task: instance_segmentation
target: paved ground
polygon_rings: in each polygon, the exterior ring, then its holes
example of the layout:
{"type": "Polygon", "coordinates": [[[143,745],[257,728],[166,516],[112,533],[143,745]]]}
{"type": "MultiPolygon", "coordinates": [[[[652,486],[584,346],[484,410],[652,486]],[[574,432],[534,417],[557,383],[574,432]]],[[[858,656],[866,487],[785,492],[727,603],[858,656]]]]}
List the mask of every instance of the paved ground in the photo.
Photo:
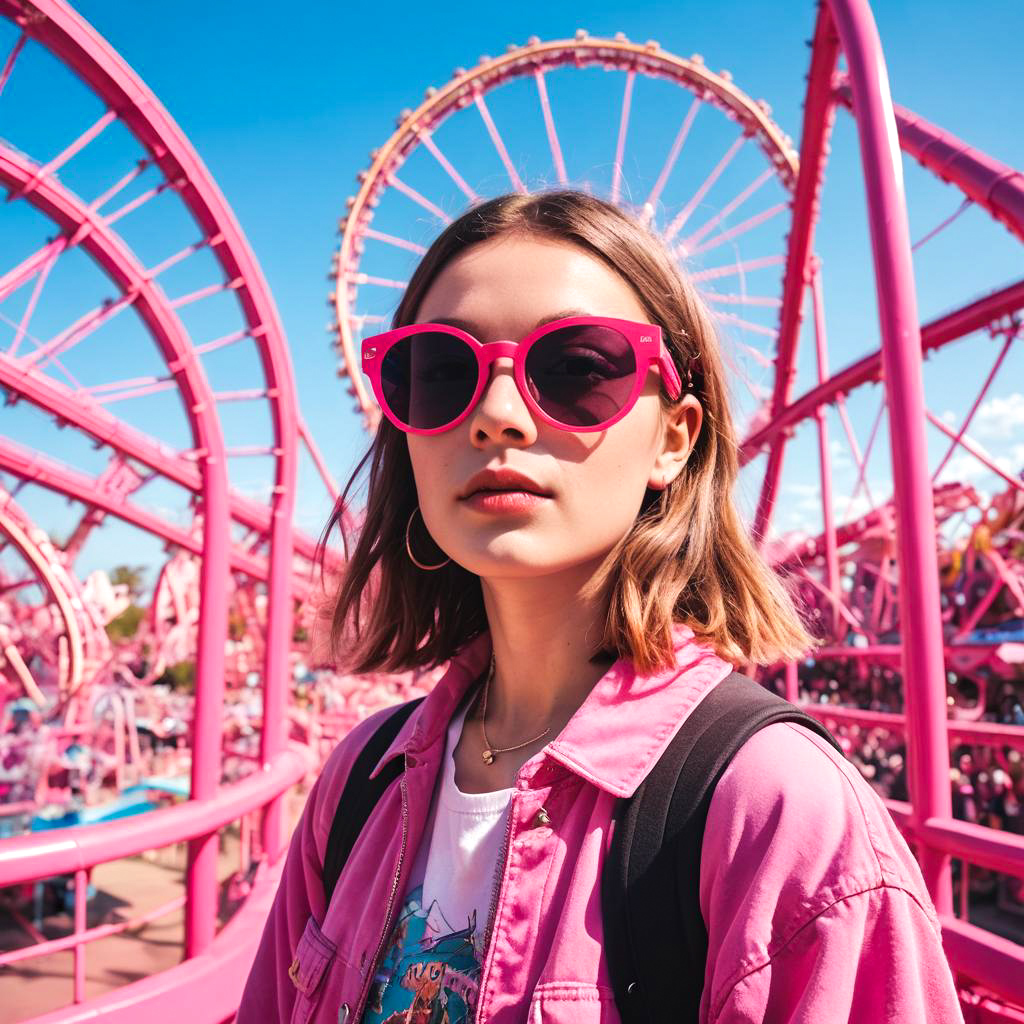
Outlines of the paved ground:
{"type": "MultiPolygon", "coordinates": [[[[183,893],[185,854],[184,843],[144,855],[96,867],[91,881],[97,892],[89,902],[88,926],[133,919],[183,893]]],[[[183,938],[183,910],[178,910],[137,930],[91,942],[86,947],[86,999],[95,996],[180,963],[183,938]]],[[[69,950],[0,968],[0,1023],[12,1024],[67,1005],[73,1000],[73,953],[69,950]]],[[[223,884],[240,866],[237,831],[222,832],[218,874],[223,884]]],[[[30,937],[5,908],[0,907],[0,950],[19,948],[31,942],[30,937]]],[[[42,930],[48,939],[71,933],[73,923],[69,914],[48,915],[42,930]]],[[[290,795],[288,805],[289,819],[296,821],[306,798],[304,793],[290,795]]],[[[224,900],[222,919],[226,920],[231,910],[224,900]]]]}

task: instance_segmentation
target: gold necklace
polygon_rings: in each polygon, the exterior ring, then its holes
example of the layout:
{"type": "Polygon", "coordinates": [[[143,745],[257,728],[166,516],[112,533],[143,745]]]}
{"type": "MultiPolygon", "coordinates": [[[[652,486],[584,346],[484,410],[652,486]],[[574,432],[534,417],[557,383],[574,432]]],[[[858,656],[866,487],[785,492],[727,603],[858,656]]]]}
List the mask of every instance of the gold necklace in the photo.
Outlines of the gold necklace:
{"type": "Polygon", "coordinates": [[[495,657],[492,652],[489,672],[484,688],[481,721],[481,727],[486,747],[482,754],[483,762],[488,765],[492,765],[497,754],[516,750],[535,742],[550,732],[550,726],[541,733],[531,739],[517,745],[504,748],[496,748],[491,745],[486,733],[485,723],[489,686],[495,672],[495,657]]]}

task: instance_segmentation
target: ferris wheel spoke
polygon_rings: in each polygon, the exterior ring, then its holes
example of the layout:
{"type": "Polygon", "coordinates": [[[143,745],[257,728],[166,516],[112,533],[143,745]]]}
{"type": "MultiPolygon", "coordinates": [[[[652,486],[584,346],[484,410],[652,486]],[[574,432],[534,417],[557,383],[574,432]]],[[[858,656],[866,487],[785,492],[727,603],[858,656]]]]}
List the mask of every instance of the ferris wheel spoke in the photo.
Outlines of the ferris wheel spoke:
{"type": "Polygon", "coordinates": [[[764,325],[754,323],[736,315],[722,311],[716,311],[714,315],[716,319],[742,328],[749,331],[774,339],[778,337],[778,330],[764,325]]]}
{"type": "Polygon", "coordinates": [[[734,305],[738,304],[759,307],[779,308],[781,304],[781,298],[770,296],[755,296],[742,294],[722,293],[707,291],[702,293],[706,301],[713,305],[718,304],[734,305]]]}
{"type": "Polygon", "coordinates": [[[957,441],[968,429],[976,413],[995,378],[999,369],[1015,339],[1011,332],[1006,338],[987,377],[966,416],[956,437],[950,445],[932,476],[932,484],[935,484],[941,472],[951,457],[957,446],[957,441]]]}
{"type": "MultiPolygon", "coordinates": [[[[774,364],[771,358],[753,346],[742,342],[739,342],[737,347],[744,352],[756,362],[764,368],[768,369],[772,368],[774,364]]],[[[754,396],[759,398],[764,396],[758,395],[754,396]]]]}
{"type": "Polygon", "coordinates": [[[488,108],[482,94],[479,90],[474,90],[473,99],[501,160],[507,172],[514,189],[521,194],[526,194],[526,189],[509,157],[507,150],[488,108]]]}
{"type": "Polygon", "coordinates": [[[466,182],[450,162],[439,149],[432,137],[432,133],[422,128],[416,135],[419,139],[460,190],[466,195],[471,204],[479,201],[479,197],[466,182]]]}
{"type": "Polygon", "coordinates": [[[0,95],[2,95],[4,89],[10,77],[18,58],[27,42],[28,36],[23,30],[9,53],[0,72],[0,95]]]}
{"type": "MultiPolygon", "coordinates": [[[[701,106],[701,101],[698,97],[694,97],[682,121],[668,155],[657,180],[644,204],[641,219],[644,224],[648,223],[653,215],[657,203],[681,152],[694,120],[701,106]]],[[[770,176],[771,170],[764,172],[770,176]]]]}
{"type": "Polygon", "coordinates": [[[451,223],[451,217],[415,189],[403,182],[396,175],[392,175],[389,182],[395,189],[408,197],[439,219],[446,225],[451,223]]]}
{"type": "Polygon", "coordinates": [[[766,169],[752,183],[706,222],[702,227],[683,240],[682,245],[689,251],[708,234],[724,219],[736,210],[764,184],[774,176],[772,169],[766,169]]]}
{"type": "Polygon", "coordinates": [[[536,68],[533,73],[538,92],[549,145],[559,184],[564,185],[569,184],[561,148],[555,127],[544,74],[540,68],[536,68]]]}
{"type": "Polygon", "coordinates": [[[736,156],[746,140],[742,134],[736,139],[686,205],[672,221],[664,236],[666,244],[670,243],[692,214],[707,193],[736,156]]]}
{"type": "Polygon", "coordinates": [[[353,312],[348,315],[348,320],[350,325],[354,330],[359,331],[368,323],[377,324],[385,323],[388,319],[384,316],[379,314],[360,314],[353,312]]]}
{"type": "Polygon", "coordinates": [[[767,257],[763,257],[745,261],[738,260],[733,264],[692,272],[690,276],[691,280],[696,282],[723,278],[733,276],[741,276],[748,272],[772,266],[778,266],[784,264],[785,258],[782,254],[767,257]]]}
{"type": "Polygon", "coordinates": [[[630,69],[627,73],[624,89],[620,117],[619,128],[613,172],[613,180],[611,194],[611,201],[617,204],[619,200],[622,174],[622,164],[631,108],[632,95],[636,74],[635,70],[630,69]]]}
{"type": "Polygon", "coordinates": [[[680,255],[695,255],[702,254],[730,241],[770,220],[789,209],[789,203],[780,203],[753,216],[716,236],[694,249],[687,251],[685,243],[678,247],[681,251],[680,255]]]}
{"type": "Polygon", "coordinates": [[[409,285],[407,281],[385,278],[373,275],[369,275],[362,272],[357,272],[346,275],[346,279],[352,283],[360,285],[365,284],[375,285],[400,290],[405,289],[409,285]]]}
{"type": "Polygon", "coordinates": [[[417,243],[388,234],[369,227],[367,227],[364,232],[365,237],[374,239],[393,246],[412,252],[418,255],[423,255],[427,251],[425,247],[417,243]]]}

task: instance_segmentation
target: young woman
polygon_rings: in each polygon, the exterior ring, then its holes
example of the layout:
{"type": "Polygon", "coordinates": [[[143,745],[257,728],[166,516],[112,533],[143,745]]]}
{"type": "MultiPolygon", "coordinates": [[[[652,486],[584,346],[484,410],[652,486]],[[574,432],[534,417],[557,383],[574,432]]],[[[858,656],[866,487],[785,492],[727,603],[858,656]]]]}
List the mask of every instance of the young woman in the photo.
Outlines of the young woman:
{"type": "MultiPolygon", "coordinates": [[[[391,709],[362,722],[335,750],[309,796],[243,998],[238,1022],[618,1022],[603,946],[600,883],[617,798],[633,795],[694,707],[738,664],[765,664],[800,657],[813,647],[782,585],[752,547],[731,501],[738,456],[718,344],[705,307],[655,237],[617,208],[579,191],[503,196],[476,206],[442,232],[414,273],[388,332],[362,342],[363,361],[385,414],[370,450],[367,512],[333,608],[333,631],[339,656],[358,671],[449,664],[445,675],[401,729],[375,771],[399,757],[403,767],[362,828],[328,906],[322,882],[325,850],[337,802],[356,757],[391,709]]],[[[875,792],[825,739],[792,722],[762,728],[739,750],[714,791],[702,848],[699,889],[709,945],[700,1022],[962,1022],[934,908],[915,860],[875,792]]]]}

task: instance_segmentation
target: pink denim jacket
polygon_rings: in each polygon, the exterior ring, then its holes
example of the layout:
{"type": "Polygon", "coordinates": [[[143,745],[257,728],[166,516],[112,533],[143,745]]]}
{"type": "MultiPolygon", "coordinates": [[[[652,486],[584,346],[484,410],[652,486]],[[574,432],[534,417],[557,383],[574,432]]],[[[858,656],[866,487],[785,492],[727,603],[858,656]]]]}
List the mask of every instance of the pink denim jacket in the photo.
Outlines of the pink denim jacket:
{"type": "MultiPolygon", "coordinates": [[[[794,723],[775,723],[754,734],[727,768],[712,798],[702,851],[699,894],[709,942],[700,1024],[751,1022],[962,1024],[963,1019],[935,913],[916,861],[874,790],[827,742],[794,723]]],[[[476,1021],[497,1024],[619,1024],[602,946],[600,881],[616,798],[633,794],[696,703],[734,668],[680,625],[675,630],[676,666],[644,677],[622,658],[602,677],[560,735],[521,767],[512,797],[505,860],[495,892],[490,938],[482,968],[476,1021]]],[[[354,759],[387,711],[360,723],[334,750],[312,791],[290,846],[281,882],[242,999],[237,1023],[354,1024],[362,1012],[376,962],[398,907],[424,828],[450,717],[490,657],[490,636],[484,633],[461,650],[440,682],[410,718],[381,762],[404,754],[406,770],[382,798],[357,841],[329,906],[324,905],[321,868],[334,810],[354,759]]]]}

